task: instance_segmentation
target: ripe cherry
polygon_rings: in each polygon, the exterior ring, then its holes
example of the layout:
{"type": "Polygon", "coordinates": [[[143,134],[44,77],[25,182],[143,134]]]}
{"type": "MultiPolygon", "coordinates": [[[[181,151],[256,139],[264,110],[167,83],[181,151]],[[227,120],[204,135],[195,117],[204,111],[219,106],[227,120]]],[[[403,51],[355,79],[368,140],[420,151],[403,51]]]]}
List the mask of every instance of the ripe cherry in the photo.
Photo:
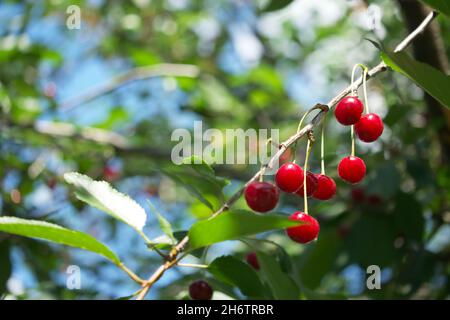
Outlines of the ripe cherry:
{"type": "MultiPolygon", "coordinates": [[[[318,183],[316,175],[311,172],[308,171],[306,177],[307,196],[309,197],[313,195],[317,188],[317,183],[318,183]]],[[[295,193],[298,195],[302,197],[304,196],[304,186],[303,186],[295,193]]]]}
{"type": "Polygon", "coordinates": [[[364,162],[361,158],[354,156],[350,156],[343,158],[340,162],[338,166],[338,174],[343,180],[353,184],[360,182],[364,178],[366,171],[366,167],[364,162]]]}
{"type": "Polygon", "coordinates": [[[191,298],[195,300],[209,300],[211,299],[213,294],[213,290],[211,286],[205,281],[201,280],[198,280],[190,284],[189,289],[189,293],[191,298]]]}
{"type": "Polygon", "coordinates": [[[284,163],[278,170],[276,174],[275,179],[277,186],[283,191],[288,193],[292,193],[297,191],[303,184],[303,171],[301,167],[294,163],[284,163]]]}
{"type": "Polygon", "coordinates": [[[120,177],[120,171],[111,166],[108,165],[104,167],[103,172],[103,176],[106,181],[111,182],[115,181],[116,180],[120,177]]]}
{"type": "Polygon", "coordinates": [[[287,228],[287,234],[293,241],[304,244],[309,242],[317,238],[320,228],[318,221],[314,218],[307,214],[303,212],[294,212],[288,219],[295,221],[300,221],[304,222],[304,224],[297,226],[287,228]]]}
{"type": "Polygon", "coordinates": [[[335,109],[335,116],[338,122],[344,125],[352,125],[358,122],[359,118],[360,119],[364,109],[363,103],[355,96],[347,96],[340,101],[337,105],[335,109]]]}
{"type": "Polygon", "coordinates": [[[248,206],[255,211],[260,212],[266,212],[272,210],[277,204],[279,197],[279,192],[277,188],[274,184],[267,182],[253,182],[247,186],[244,193],[245,198],[248,206]]]}
{"type": "Polygon", "coordinates": [[[255,270],[259,270],[260,268],[259,262],[257,256],[255,252],[251,252],[246,255],[246,260],[248,264],[252,266],[255,270]]]}
{"type": "Polygon", "coordinates": [[[330,177],[327,176],[323,174],[318,174],[316,175],[317,181],[317,187],[314,193],[313,192],[313,197],[320,200],[328,200],[332,198],[335,194],[336,192],[336,184],[334,180],[330,177]]]}
{"type": "Polygon", "coordinates": [[[372,142],[378,139],[381,135],[383,131],[384,127],[383,123],[380,117],[373,113],[369,113],[360,118],[360,119],[356,124],[354,128],[357,135],[360,140],[367,143],[372,142]]]}

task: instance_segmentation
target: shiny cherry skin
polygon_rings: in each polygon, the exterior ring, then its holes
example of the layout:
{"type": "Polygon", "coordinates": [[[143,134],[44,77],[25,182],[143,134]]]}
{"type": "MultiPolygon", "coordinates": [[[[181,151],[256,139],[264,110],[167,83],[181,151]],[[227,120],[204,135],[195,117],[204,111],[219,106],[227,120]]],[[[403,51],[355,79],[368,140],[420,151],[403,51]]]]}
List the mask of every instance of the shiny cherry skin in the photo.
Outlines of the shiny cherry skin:
{"type": "Polygon", "coordinates": [[[341,178],[345,181],[354,184],[360,182],[364,178],[366,171],[366,166],[364,162],[361,158],[354,156],[350,156],[343,158],[340,162],[338,166],[338,173],[341,178]]]}
{"type": "Polygon", "coordinates": [[[313,197],[320,200],[328,200],[332,198],[335,194],[336,192],[336,184],[334,180],[330,177],[329,177],[324,174],[318,174],[316,175],[317,181],[317,187],[314,193],[313,192],[313,197]]]}
{"type": "Polygon", "coordinates": [[[277,204],[279,197],[279,193],[278,189],[274,184],[267,182],[253,182],[247,186],[244,193],[245,199],[249,207],[255,211],[260,212],[266,212],[272,210],[277,204]]]}
{"type": "Polygon", "coordinates": [[[304,222],[304,224],[297,226],[287,228],[286,232],[289,237],[294,241],[300,243],[305,244],[317,238],[318,234],[319,234],[320,228],[318,221],[314,218],[307,214],[303,212],[294,212],[288,219],[295,221],[300,221],[304,222]]]}
{"type": "Polygon", "coordinates": [[[260,270],[260,267],[259,262],[257,256],[255,252],[251,252],[246,255],[246,259],[247,263],[251,266],[256,270],[260,270]]]}
{"type": "Polygon", "coordinates": [[[278,170],[275,177],[276,185],[283,191],[288,193],[292,193],[297,191],[303,184],[303,171],[301,167],[294,163],[286,163],[281,166],[278,170]]]}
{"type": "Polygon", "coordinates": [[[353,125],[357,123],[360,119],[364,109],[363,103],[355,96],[347,96],[340,101],[337,105],[335,109],[335,116],[338,122],[344,125],[353,125]]]}
{"type": "Polygon", "coordinates": [[[190,296],[193,300],[209,300],[211,299],[213,294],[213,290],[212,288],[206,281],[202,280],[198,280],[190,284],[189,288],[189,292],[190,296]]]}
{"type": "MultiPolygon", "coordinates": [[[[317,178],[315,174],[311,172],[308,171],[306,177],[307,197],[311,197],[316,190],[317,186],[317,178]]],[[[304,196],[304,185],[295,193],[298,195],[302,197],[304,196]]]]}
{"type": "Polygon", "coordinates": [[[360,118],[360,119],[356,124],[354,128],[357,135],[360,140],[364,142],[369,143],[377,140],[381,135],[384,129],[383,123],[380,117],[373,113],[369,113],[360,118]]]}

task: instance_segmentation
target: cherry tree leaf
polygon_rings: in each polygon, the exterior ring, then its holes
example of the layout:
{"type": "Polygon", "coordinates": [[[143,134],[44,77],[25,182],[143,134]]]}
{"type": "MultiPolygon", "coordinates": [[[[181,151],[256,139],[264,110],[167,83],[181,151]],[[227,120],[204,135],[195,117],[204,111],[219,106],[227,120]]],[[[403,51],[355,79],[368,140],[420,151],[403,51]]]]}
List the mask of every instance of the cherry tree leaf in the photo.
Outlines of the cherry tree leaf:
{"type": "Polygon", "coordinates": [[[64,174],[65,181],[75,186],[75,193],[78,199],[108,214],[121,221],[126,223],[139,231],[142,231],[147,217],[144,209],[132,199],[126,195],[117,191],[104,181],[93,181],[90,177],[74,172],[64,174]]]}
{"type": "Polygon", "coordinates": [[[427,4],[434,9],[440,12],[449,16],[450,16],[450,1],[446,0],[420,0],[423,2],[427,4]]]}
{"type": "Polygon", "coordinates": [[[218,279],[233,286],[238,287],[243,294],[250,297],[260,297],[262,290],[262,284],[255,270],[247,264],[231,256],[222,256],[215,259],[208,267],[208,271],[218,279]]]}
{"type": "Polygon", "coordinates": [[[14,217],[2,216],[4,217],[0,217],[0,231],[32,238],[36,238],[46,240],[52,242],[86,250],[99,254],[110,260],[119,266],[120,261],[116,254],[109,249],[108,247],[91,236],[82,232],[68,229],[55,224],[42,221],[22,219],[14,217]]]}
{"type": "Polygon", "coordinates": [[[404,75],[414,82],[444,106],[450,108],[450,83],[450,76],[447,75],[427,64],[417,61],[404,52],[391,53],[387,52],[382,52],[381,56],[384,62],[394,70],[404,75]]]}
{"type": "Polygon", "coordinates": [[[252,235],[276,229],[280,229],[298,225],[303,223],[296,221],[290,221],[286,215],[276,214],[268,214],[260,215],[244,210],[227,211],[211,219],[203,220],[194,224],[189,231],[190,249],[194,249],[206,246],[223,241],[236,239],[243,236],[252,235]]]}

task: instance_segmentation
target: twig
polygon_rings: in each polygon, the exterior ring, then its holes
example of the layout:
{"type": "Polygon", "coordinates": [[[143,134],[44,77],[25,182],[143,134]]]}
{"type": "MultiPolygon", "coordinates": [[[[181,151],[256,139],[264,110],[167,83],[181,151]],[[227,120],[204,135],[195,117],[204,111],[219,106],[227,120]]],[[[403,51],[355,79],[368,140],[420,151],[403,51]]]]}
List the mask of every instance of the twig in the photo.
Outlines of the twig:
{"type": "Polygon", "coordinates": [[[117,266],[129,275],[131,279],[140,284],[142,284],[141,285],[146,283],[146,281],[138,276],[124,265],[123,263],[119,263],[121,264],[117,264],[117,266]]]}
{"type": "Polygon", "coordinates": [[[208,265],[202,264],[183,263],[179,263],[176,265],[183,267],[200,268],[208,268],[208,265]]]}
{"type": "Polygon", "coordinates": [[[113,78],[107,82],[96,87],[77,97],[68,100],[62,103],[59,107],[59,109],[66,111],[93,100],[99,97],[107,94],[125,85],[135,81],[142,80],[154,77],[163,76],[183,77],[194,78],[198,76],[199,70],[197,66],[185,64],[176,64],[165,63],[133,69],[113,78]]]}

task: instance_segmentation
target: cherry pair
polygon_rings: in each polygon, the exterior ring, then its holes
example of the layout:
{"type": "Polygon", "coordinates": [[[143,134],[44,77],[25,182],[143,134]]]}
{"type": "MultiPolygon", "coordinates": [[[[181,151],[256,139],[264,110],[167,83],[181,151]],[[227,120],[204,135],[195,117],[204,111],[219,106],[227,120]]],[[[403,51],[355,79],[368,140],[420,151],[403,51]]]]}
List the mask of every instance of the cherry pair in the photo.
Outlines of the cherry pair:
{"type": "Polygon", "coordinates": [[[355,96],[347,96],[338,103],[335,110],[335,116],[338,122],[344,125],[355,125],[355,131],[359,139],[364,142],[370,143],[378,139],[382,134],[384,127],[383,123],[380,117],[374,113],[369,113],[365,115],[362,115],[364,108],[362,101],[355,96]]]}
{"type": "MultiPolygon", "coordinates": [[[[287,163],[282,165],[277,172],[275,179],[277,186],[283,191],[289,193],[295,193],[300,196],[304,197],[304,188],[303,184],[304,178],[304,173],[301,167],[294,163],[287,163]]],[[[322,200],[328,200],[332,198],[336,191],[336,185],[333,179],[323,174],[315,174],[308,171],[306,174],[306,178],[307,196],[312,196],[317,199],[322,200]]]]}

